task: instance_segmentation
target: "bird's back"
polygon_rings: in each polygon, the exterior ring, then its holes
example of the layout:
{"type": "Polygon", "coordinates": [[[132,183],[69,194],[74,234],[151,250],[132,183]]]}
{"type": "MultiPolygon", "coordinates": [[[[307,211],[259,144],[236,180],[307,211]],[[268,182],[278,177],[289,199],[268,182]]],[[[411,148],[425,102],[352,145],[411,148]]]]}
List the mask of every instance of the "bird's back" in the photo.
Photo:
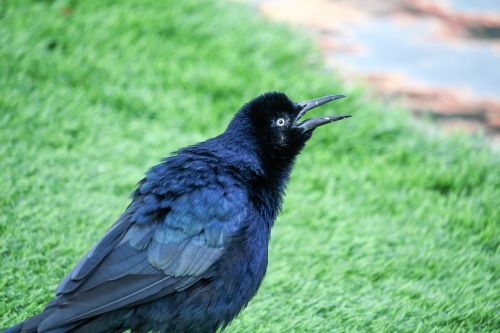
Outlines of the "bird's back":
{"type": "MultiPolygon", "coordinates": [[[[230,158],[220,158],[226,152],[203,148],[203,144],[192,147],[164,160],[148,172],[134,193],[132,203],[105,235],[62,281],[53,300],[40,315],[25,322],[20,331],[59,332],[118,332],[131,328],[136,332],[158,331],[173,332],[213,332],[229,323],[254,295],[264,275],[267,264],[267,247],[270,224],[263,220],[250,195],[248,183],[253,178],[244,164],[232,163],[230,158]]],[[[209,142],[208,147],[215,146],[209,142]]]]}

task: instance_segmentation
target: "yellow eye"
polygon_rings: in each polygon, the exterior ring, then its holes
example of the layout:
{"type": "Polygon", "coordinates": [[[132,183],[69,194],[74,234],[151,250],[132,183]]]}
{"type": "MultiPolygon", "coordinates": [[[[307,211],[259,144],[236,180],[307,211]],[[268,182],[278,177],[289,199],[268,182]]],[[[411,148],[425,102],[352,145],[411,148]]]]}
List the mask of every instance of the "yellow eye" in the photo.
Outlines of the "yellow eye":
{"type": "Polygon", "coordinates": [[[276,122],[277,125],[281,127],[285,125],[285,119],[283,118],[279,118],[276,122]]]}

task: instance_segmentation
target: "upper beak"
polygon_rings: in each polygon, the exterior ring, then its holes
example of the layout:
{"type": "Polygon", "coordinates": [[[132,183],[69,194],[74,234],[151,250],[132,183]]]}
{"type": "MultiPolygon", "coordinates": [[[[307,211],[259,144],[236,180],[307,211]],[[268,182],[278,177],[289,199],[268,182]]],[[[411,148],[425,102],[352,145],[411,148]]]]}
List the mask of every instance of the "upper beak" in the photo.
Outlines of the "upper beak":
{"type": "Polygon", "coordinates": [[[329,123],[337,121],[343,119],[351,117],[351,115],[346,115],[328,116],[317,118],[313,118],[305,120],[306,121],[299,122],[300,118],[308,111],[322,105],[335,100],[340,99],[346,97],[343,95],[332,95],[328,96],[322,97],[308,101],[296,104],[301,108],[295,120],[294,126],[302,129],[304,132],[311,131],[320,126],[329,123]]]}

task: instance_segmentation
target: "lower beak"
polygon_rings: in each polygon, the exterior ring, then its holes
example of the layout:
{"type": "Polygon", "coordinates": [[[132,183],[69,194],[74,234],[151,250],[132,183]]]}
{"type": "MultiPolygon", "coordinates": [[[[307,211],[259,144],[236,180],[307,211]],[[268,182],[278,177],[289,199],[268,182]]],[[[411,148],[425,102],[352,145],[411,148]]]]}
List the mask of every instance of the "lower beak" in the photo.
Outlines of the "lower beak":
{"type": "Polygon", "coordinates": [[[351,115],[344,115],[328,116],[308,119],[299,123],[301,117],[310,110],[327,103],[335,100],[340,99],[346,97],[343,95],[332,95],[319,98],[304,102],[296,104],[301,108],[295,120],[294,126],[301,129],[305,132],[311,131],[318,127],[322,125],[340,120],[351,117],[351,115]]]}

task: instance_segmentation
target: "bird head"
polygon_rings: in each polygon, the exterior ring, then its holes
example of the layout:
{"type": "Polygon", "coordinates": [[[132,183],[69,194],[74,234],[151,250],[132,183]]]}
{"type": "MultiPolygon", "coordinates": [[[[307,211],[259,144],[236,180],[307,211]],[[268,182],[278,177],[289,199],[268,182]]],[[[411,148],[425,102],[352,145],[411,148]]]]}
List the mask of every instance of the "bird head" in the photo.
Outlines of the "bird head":
{"type": "Polygon", "coordinates": [[[290,100],[284,93],[276,92],[270,92],[257,97],[248,103],[243,107],[230,125],[230,127],[245,127],[245,125],[249,125],[259,145],[265,152],[274,156],[286,155],[292,157],[300,152],[307,140],[311,138],[313,132],[320,126],[350,117],[350,115],[335,115],[304,119],[304,117],[310,110],[332,101],[345,97],[342,95],[335,95],[327,96],[303,102],[296,103],[290,100]]]}

